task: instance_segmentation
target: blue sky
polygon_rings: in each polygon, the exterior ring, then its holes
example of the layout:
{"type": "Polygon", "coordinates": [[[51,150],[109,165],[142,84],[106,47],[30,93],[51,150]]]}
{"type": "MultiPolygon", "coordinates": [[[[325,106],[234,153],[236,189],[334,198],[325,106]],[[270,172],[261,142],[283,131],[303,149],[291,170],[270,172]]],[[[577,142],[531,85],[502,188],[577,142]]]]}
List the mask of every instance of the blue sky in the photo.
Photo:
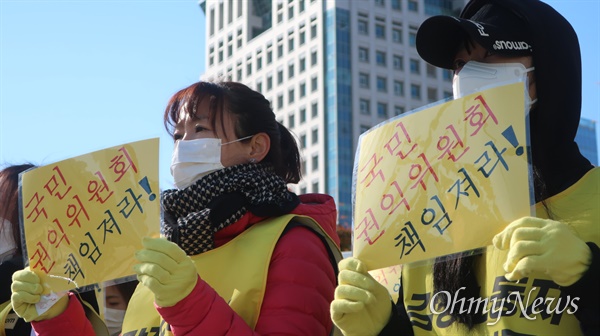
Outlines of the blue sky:
{"type": "MultiPolygon", "coordinates": [[[[169,97],[178,90],[198,80],[204,69],[204,16],[196,0],[144,1],[123,0],[75,1],[56,1],[0,0],[0,165],[28,162],[45,165],[79,155],[129,142],[160,136],[160,188],[172,188],[172,179],[169,171],[172,143],[163,127],[162,114],[169,97]]],[[[600,106],[600,0],[547,0],[570,21],[579,35],[583,58],[583,117],[599,121],[600,106]]]]}

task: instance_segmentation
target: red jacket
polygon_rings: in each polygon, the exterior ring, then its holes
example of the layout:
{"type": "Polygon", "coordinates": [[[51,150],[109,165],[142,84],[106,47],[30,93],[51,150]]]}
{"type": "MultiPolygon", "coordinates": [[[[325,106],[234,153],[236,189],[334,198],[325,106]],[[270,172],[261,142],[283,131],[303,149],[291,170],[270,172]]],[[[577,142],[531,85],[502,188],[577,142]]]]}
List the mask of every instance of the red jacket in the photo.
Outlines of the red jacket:
{"type": "MultiPolygon", "coordinates": [[[[247,325],[209,285],[200,279],[192,293],[172,307],[155,307],[176,335],[251,335],[270,334],[305,335],[328,335],[332,328],[329,310],[336,285],[336,277],[326,247],[317,235],[306,227],[299,226],[291,229],[281,237],[274,250],[268,272],[265,294],[259,318],[254,331],[247,325]]],[[[314,218],[339,246],[339,238],[336,231],[337,212],[333,198],[323,194],[300,194],[301,204],[291,212],[314,218]]],[[[248,213],[240,220],[215,234],[215,244],[220,247],[263,218],[248,213]]],[[[82,321],[88,325],[86,330],[92,330],[82,310],[71,309],[73,305],[81,305],[78,300],[71,300],[68,309],[56,318],[82,321]]],[[[34,323],[35,332],[42,335],[55,334],[65,330],[53,328],[52,323],[34,323]]]]}
{"type": "MultiPolygon", "coordinates": [[[[281,237],[274,250],[268,272],[265,295],[258,321],[254,331],[247,325],[209,285],[200,279],[192,292],[184,299],[172,307],[156,307],[165,321],[169,323],[175,335],[248,335],[275,334],[298,335],[328,335],[332,328],[329,307],[333,297],[336,284],[336,277],[326,247],[317,235],[306,227],[294,227],[281,237]]],[[[306,215],[316,220],[339,246],[339,240],[336,230],[336,221],[337,215],[334,200],[328,195],[314,194],[300,195],[302,203],[291,213],[306,215]]],[[[216,246],[222,245],[241,233],[250,226],[263,219],[248,213],[238,222],[222,230],[215,235],[216,246]]]]}

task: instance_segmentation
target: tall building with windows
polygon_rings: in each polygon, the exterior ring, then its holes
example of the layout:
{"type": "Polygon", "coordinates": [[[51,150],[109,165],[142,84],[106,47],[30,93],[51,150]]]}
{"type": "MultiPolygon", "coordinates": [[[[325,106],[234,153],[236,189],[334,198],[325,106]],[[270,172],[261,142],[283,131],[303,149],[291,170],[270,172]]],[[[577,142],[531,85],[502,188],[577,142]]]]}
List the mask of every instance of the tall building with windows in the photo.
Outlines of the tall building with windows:
{"type": "Polygon", "coordinates": [[[415,48],[416,31],[423,20],[432,15],[444,14],[457,15],[467,0],[204,0],[198,2],[206,16],[206,72],[201,79],[228,79],[241,82],[263,93],[270,101],[279,121],[295,133],[301,147],[303,178],[298,185],[290,186],[298,193],[323,192],[333,196],[338,206],[340,226],[351,227],[352,206],[351,201],[353,162],[359,135],[373,126],[391,117],[442,99],[452,95],[452,73],[432,66],[421,60],[415,48]]]}
{"type": "Polygon", "coordinates": [[[598,165],[598,151],[596,129],[596,121],[582,118],[579,125],[575,140],[581,152],[590,162],[596,166],[598,165]]]}

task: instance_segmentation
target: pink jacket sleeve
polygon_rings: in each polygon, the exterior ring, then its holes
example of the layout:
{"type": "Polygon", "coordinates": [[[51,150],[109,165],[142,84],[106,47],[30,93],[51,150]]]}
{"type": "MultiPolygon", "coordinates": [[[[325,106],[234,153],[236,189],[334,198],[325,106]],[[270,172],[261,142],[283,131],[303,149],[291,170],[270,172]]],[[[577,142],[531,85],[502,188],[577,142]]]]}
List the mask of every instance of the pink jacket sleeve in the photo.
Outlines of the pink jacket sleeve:
{"type": "Polygon", "coordinates": [[[265,295],[259,318],[254,332],[209,285],[200,279],[192,292],[184,299],[172,307],[156,307],[165,321],[170,324],[174,335],[198,335],[202,334],[219,335],[262,335],[275,334],[298,335],[328,335],[332,327],[329,310],[336,284],[335,274],[325,246],[315,233],[304,227],[295,227],[281,237],[274,251],[270,264],[265,295]]]}
{"type": "Polygon", "coordinates": [[[32,321],[32,326],[37,335],[86,336],[93,336],[95,333],[90,322],[87,318],[82,305],[75,294],[69,292],[69,303],[66,310],[61,314],[49,320],[37,321],[32,321]]]}

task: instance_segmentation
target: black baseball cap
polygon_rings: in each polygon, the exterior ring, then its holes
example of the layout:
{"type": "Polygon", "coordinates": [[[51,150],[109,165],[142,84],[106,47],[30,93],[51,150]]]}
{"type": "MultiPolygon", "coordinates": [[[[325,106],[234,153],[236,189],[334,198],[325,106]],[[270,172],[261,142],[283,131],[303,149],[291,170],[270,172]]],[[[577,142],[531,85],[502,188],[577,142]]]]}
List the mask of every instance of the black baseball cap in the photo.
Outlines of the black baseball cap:
{"type": "Polygon", "coordinates": [[[443,68],[452,69],[455,55],[466,38],[469,37],[488,50],[500,54],[508,56],[522,56],[531,55],[533,49],[529,32],[529,28],[525,21],[512,11],[498,4],[485,4],[474,14],[469,18],[446,16],[441,15],[428,18],[422,23],[417,32],[416,47],[419,54],[427,63],[443,68]]]}

